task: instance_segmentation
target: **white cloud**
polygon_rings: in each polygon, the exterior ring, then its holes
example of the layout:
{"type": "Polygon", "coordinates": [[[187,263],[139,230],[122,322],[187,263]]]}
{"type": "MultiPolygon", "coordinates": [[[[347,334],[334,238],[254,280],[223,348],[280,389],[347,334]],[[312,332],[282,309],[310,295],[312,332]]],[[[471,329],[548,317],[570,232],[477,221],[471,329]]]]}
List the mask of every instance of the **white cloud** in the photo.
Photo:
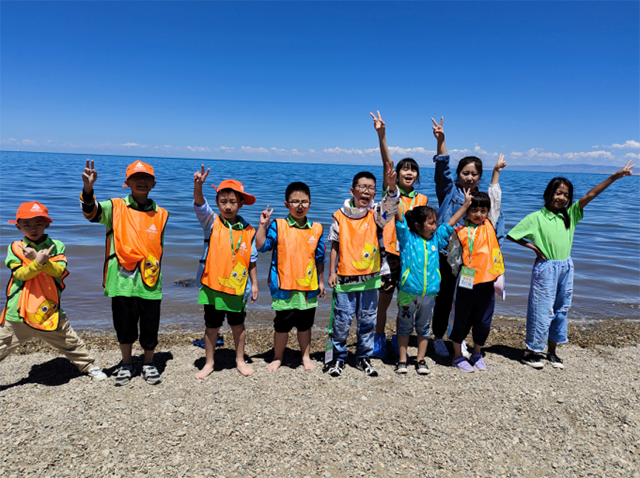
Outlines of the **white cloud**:
{"type": "Polygon", "coordinates": [[[617,149],[640,149],[640,142],[631,140],[627,140],[624,144],[617,144],[615,143],[610,146],[610,148],[617,149]]]}
{"type": "Polygon", "coordinates": [[[611,152],[601,151],[593,151],[592,152],[588,152],[566,153],[561,156],[567,159],[573,160],[580,159],[595,159],[599,158],[610,159],[614,159],[615,157],[611,152]]]}
{"type": "Polygon", "coordinates": [[[193,146],[187,146],[187,149],[193,152],[211,152],[210,148],[209,147],[193,146]]]}
{"type": "Polygon", "coordinates": [[[624,158],[636,159],[640,159],[640,153],[629,153],[625,154],[624,158]]]}
{"type": "Polygon", "coordinates": [[[128,147],[139,147],[140,145],[136,143],[132,143],[128,142],[121,145],[121,146],[128,147]]]}
{"type": "Polygon", "coordinates": [[[269,154],[269,150],[267,148],[261,147],[256,148],[248,146],[242,146],[241,149],[243,152],[250,153],[265,153],[269,154]]]}

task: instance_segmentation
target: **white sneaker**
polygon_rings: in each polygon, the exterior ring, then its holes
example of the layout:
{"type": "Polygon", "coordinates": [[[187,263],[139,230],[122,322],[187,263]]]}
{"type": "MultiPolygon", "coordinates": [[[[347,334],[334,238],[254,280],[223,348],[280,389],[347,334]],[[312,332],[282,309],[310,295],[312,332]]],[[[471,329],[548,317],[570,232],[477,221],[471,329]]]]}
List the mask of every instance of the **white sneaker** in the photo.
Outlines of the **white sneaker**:
{"type": "Polygon", "coordinates": [[[468,360],[471,358],[471,352],[470,354],[467,348],[466,342],[463,340],[461,344],[461,352],[464,357],[468,360]]]}
{"type": "Polygon", "coordinates": [[[442,338],[434,340],[434,346],[436,354],[441,357],[449,357],[450,355],[448,350],[442,338]]]}
{"type": "Polygon", "coordinates": [[[99,366],[95,366],[88,370],[87,375],[94,381],[99,381],[103,380],[107,378],[107,376],[102,370],[99,366]]]}

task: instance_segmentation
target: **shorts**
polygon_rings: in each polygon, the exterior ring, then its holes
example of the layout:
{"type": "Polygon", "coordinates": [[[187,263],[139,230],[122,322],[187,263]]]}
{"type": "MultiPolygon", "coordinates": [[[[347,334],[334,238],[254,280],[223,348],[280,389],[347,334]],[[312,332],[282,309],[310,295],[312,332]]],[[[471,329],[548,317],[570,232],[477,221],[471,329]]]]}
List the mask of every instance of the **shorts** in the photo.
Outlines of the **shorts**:
{"type": "Polygon", "coordinates": [[[237,326],[243,324],[246,316],[246,310],[239,312],[234,312],[223,310],[217,310],[213,304],[204,304],[204,319],[206,327],[215,329],[221,327],[226,316],[229,326],[237,326]]]}
{"type": "Polygon", "coordinates": [[[381,276],[382,286],[378,289],[380,293],[388,294],[393,294],[394,290],[398,288],[401,272],[401,267],[399,255],[388,253],[386,253],[386,259],[390,269],[390,273],[381,276]]]}
{"type": "Polygon", "coordinates": [[[316,311],[316,307],[302,310],[300,309],[295,309],[276,311],[276,316],[274,319],[274,328],[277,333],[288,333],[295,327],[298,332],[304,332],[309,330],[313,327],[316,311]]]}
{"type": "Polygon", "coordinates": [[[160,316],[160,310],[161,300],[155,300],[132,297],[117,296],[112,298],[112,308],[113,322],[119,344],[133,344],[138,338],[138,321],[140,332],[139,334],[141,347],[146,351],[155,349],[158,344],[158,335],[160,316]]]}

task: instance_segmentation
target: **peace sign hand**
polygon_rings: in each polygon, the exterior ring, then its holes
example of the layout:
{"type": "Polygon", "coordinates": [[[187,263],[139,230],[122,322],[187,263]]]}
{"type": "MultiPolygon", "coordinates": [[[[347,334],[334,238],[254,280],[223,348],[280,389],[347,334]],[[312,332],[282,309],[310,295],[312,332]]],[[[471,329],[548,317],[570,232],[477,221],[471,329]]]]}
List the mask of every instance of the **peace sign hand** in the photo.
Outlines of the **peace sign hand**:
{"type": "Polygon", "coordinates": [[[445,135],[443,127],[443,117],[442,115],[439,125],[434,118],[431,118],[432,121],[434,126],[432,126],[433,133],[438,142],[444,141],[445,137],[445,135]]]}
{"type": "Polygon", "coordinates": [[[196,171],[194,174],[194,185],[202,187],[205,181],[209,174],[210,170],[210,168],[208,168],[205,172],[204,165],[201,165],[201,171],[196,171]]]}
{"type": "Polygon", "coordinates": [[[464,205],[468,207],[469,206],[470,206],[473,199],[473,196],[471,192],[471,189],[465,189],[463,190],[465,197],[465,201],[464,205]]]}
{"type": "Polygon", "coordinates": [[[625,166],[624,168],[618,171],[612,175],[613,179],[616,180],[626,176],[632,175],[633,173],[632,168],[636,166],[634,165],[636,164],[630,165],[631,161],[631,159],[625,166]]]}
{"type": "Polygon", "coordinates": [[[98,177],[98,173],[94,168],[94,160],[87,159],[85,168],[82,177],[84,185],[84,191],[88,194],[92,192],[98,177]]]}
{"type": "Polygon", "coordinates": [[[374,127],[380,136],[384,136],[385,134],[385,123],[382,119],[379,110],[377,111],[378,117],[376,118],[374,114],[370,112],[370,114],[374,121],[374,127]]]}
{"type": "Polygon", "coordinates": [[[387,183],[389,187],[389,192],[395,193],[396,188],[397,174],[394,167],[394,162],[390,161],[386,166],[385,177],[387,183]]]}
{"type": "Polygon", "coordinates": [[[25,247],[20,244],[19,246],[22,250],[23,253],[25,257],[26,258],[31,261],[35,260],[37,255],[35,249],[34,249],[30,247],[25,247]]]}
{"type": "Polygon", "coordinates": [[[269,209],[269,205],[268,204],[265,210],[261,212],[259,223],[260,226],[267,226],[269,225],[271,216],[273,212],[273,207],[270,211],[269,209]]]}
{"type": "Polygon", "coordinates": [[[507,165],[506,161],[504,161],[504,154],[500,154],[499,157],[499,158],[495,166],[494,167],[494,171],[498,172],[498,173],[502,171],[507,165]]]}
{"type": "Polygon", "coordinates": [[[48,249],[43,249],[37,252],[36,255],[36,259],[40,264],[44,266],[49,260],[51,257],[52,250],[54,249],[55,245],[55,244],[48,249]]]}

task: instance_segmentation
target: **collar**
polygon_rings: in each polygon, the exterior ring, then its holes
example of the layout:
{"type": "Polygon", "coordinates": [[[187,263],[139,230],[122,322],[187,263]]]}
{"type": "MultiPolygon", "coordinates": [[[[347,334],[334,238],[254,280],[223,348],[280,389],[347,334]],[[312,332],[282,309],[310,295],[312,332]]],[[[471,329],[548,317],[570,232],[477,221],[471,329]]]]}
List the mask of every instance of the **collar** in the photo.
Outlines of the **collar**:
{"type": "Polygon", "coordinates": [[[45,247],[48,248],[52,245],[54,244],[52,240],[47,234],[42,235],[45,239],[41,242],[37,244],[29,239],[25,236],[23,237],[22,242],[25,247],[31,247],[37,250],[41,249],[45,247]]]}
{"type": "Polygon", "coordinates": [[[366,216],[373,207],[374,203],[372,200],[366,208],[358,208],[353,205],[353,198],[348,198],[344,203],[342,209],[343,213],[348,217],[354,219],[360,219],[366,216]]]}
{"type": "Polygon", "coordinates": [[[560,212],[556,213],[554,213],[548,209],[544,206],[541,211],[543,215],[549,219],[552,219],[557,217],[563,218],[562,214],[560,212]]]}
{"type": "Polygon", "coordinates": [[[237,222],[233,224],[231,224],[225,218],[220,215],[217,216],[221,219],[221,220],[224,226],[236,230],[243,230],[245,227],[244,221],[242,217],[238,215],[237,218],[237,222]]]}
{"type": "Polygon", "coordinates": [[[141,209],[131,194],[124,198],[126,205],[136,210],[148,211],[152,210],[157,211],[158,207],[156,203],[151,199],[149,197],[143,209],[141,209]]]}
{"type": "MultiPolygon", "coordinates": [[[[464,222],[465,226],[467,226],[472,228],[476,228],[484,224],[484,220],[482,224],[476,224],[471,221],[467,219],[465,219],[464,222]]],[[[486,219],[485,220],[486,222],[486,219]]]]}
{"type": "Polygon", "coordinates": [[[305,217],[305,224],[301,227],[296,220],[289,214],[286,219],[289,225],[289,226],[294,227],[301,229],[310,229],[311,227],[311,223],[308,218],[305,217]]]}
{"type": "Polygon", "coordinates": [[[410,192],[406,192],[401,188],[398,186],[397,188],[402,196],[406,196],[407,197],[412,198],[416,197],[418,193],[417,192],[415,189],[415,188],[410,192]]]}

